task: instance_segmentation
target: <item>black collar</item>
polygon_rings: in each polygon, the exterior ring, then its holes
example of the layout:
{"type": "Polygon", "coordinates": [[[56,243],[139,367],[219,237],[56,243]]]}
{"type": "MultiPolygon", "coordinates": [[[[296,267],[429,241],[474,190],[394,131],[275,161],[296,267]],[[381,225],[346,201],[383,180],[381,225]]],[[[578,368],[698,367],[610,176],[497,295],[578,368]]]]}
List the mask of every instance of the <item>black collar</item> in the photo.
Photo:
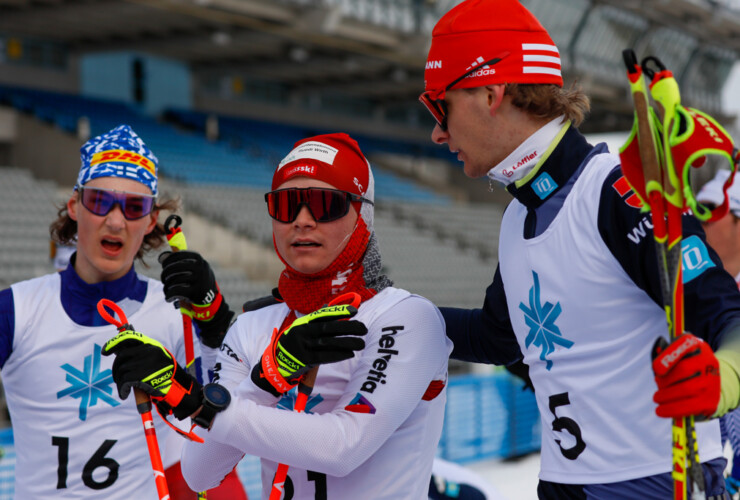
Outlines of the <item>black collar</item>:
{"type": "Polygon", "coordinates": [[[525,184],[518,188],[512,182],[506,189],[518,200],[527,207],[533,209],[538,207],[562,188],[567,183],[569,178],[574,174],[593,148],[576,128],[571,126],[565,133],[550,155],[540,167],[537,174],[525,184]]]}

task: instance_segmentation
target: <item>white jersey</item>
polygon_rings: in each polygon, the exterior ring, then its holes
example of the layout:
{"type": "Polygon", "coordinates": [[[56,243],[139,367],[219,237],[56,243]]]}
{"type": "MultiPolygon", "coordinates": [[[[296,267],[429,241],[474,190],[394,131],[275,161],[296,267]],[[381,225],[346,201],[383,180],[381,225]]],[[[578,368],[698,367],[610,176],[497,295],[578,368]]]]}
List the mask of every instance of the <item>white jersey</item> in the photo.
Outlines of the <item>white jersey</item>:
{"type": "MultiPolygon", "coordinates": [[[[671,421],[656,416],[652,398],[657,388],[651,366],[651,350],[658,336],[667,334],[665,312],[630,279],[599,236],[597,221],[601,186],[618,161],[616,156],[601,153],[590,160],[552,223],[541,235],[526,240],[522,235],[527,209],[516,200],[506,209],[500,232],[500,269],[508,301],[509,315],[536,390],[536,396],[542,421],[541,479],[558,483],[583,484],[616,482],[671,471],[671,421]]],[[[697,425],[701,459],[705,461],[722,456],[717,420],[697,425]]]]}
{"type": "MultiPolygon", "coordinates": [[[[88,327],[75,324],[65,312],[60,300],[60,274],[52,274],[12,285],[15,313],[15,324],[12,353],[2,369],[2,377],[13,428],[16,456],[15,498],[24,500],[58,498],[151,499],[158,498],[142,422],[131,394],[125,402],[119,398],[111,370],[115,356],[101,356],[101,350],[105,343],[117,333],[114,325],[88,327]]],[[[136,330],[160,341],[183,363],[184,355],[182,318],[177,310],[164,300],[161,282],[138,276],[147,282],[147,294],[143,303],[126,300],[119,303],[136,330]]],[[[171,432],[153,410],[157,436],[161,449],[171,432]]],[[[165,468],[177,460],[177,456],[169,458],[164,455],[165,468]]]]}
{"type": "Polygon", "coordinates": [[[395,288],[387,288],[361,305],[355,319],[364,323],[368,329],[365,349],[349,360],[320,366],[314,388],[306,407],[306,414],[292,412],[295,389],[279,400],[256,386],[250,378],[251,369],[259,361],[269,342],[273,329],[280,326],[289,312],[286,304],[278,304],[241,315],[226,336],[217,364],[218,382],[230,390],[233,399],[227,410],[217,415],[209,432],[199,432],[207,439],[205,444],[186,442],[181,462],[183,473],[191,488],[200,490],[212,487],[246,454],[262,457],[262,497],[267,499],[279,461],[291,465],[285,486],[286,498],[312,500],[318,498],[342,500],[357,498],[422,500],[427,498],[432,465],[443,425],[446,390],[424,397],[433,380],[446,383],[448,358],[452,345],[445,335],[444,322],[437,308],[426,299],[395,288]]]}

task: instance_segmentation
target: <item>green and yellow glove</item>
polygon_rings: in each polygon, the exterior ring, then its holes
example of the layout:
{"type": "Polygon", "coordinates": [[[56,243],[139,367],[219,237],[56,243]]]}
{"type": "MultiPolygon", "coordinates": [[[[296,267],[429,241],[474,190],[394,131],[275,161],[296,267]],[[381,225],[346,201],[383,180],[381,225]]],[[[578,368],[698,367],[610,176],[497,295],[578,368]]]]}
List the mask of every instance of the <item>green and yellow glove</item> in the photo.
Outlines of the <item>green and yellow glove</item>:
{"type": "Polygon", "coordinates": [[[256,385],[276,396],[286,392],[299,383],[301,377],[313,367],[318,365],[337,362],[351,358],[355,351],[365,349],[364,339],[359,338],[367,333],[367,329],[363,323],[355,320],[345,321],[357,314],[357,309],[349,305],[338,305],[323,308],[297,319],[281,332],[275,329],[270,343],[263,354],[261,361],[253,368],[251,376],[256,385]]]}
{"type": "Polygon", "coordinates": [[[200,383],[179,366],[172,355],[161,343],[138,332],[129,329],[121,332],[107,342],[101,353],[106,356],[113,354],[117,355],[112,366],[113,378],[117,386],[120,397],[126,400],[133,386],[149,394],[163,416],[173,413],[180,420],[187,418],[201,406],[202,399],[200,383]]]}

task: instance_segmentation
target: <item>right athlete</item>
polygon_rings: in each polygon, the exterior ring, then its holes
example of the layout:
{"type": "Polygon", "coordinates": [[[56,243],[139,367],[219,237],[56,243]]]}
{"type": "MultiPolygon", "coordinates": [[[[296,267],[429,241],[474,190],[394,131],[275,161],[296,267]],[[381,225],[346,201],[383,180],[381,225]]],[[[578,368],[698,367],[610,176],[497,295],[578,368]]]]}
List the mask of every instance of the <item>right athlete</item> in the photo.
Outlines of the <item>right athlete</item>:
{"type": "Polygon", "coordinates": [[[538,20],[516,0],[465,0],[445,14],[435,26],[425,72],[425,91],[420,98],[437,121],[431,139],[457,153],[469,177],[487,177],[503,185],[514,198],[502,217],[498,247],[499,262],[481,310],[442,308],[448,333],[454,344],[453,358],[506,365],[522,359],[529,367],[542,422],[542,446],[538,493],[541,499],[664,499],[672,497],[671,417],[698,416],[710,420],[696,425],[708,497],[725,494],[718,416],[739,405],[740,387],[740,292],[707,243],[699,223],[694,217],[684,216],[684,243],[689,262],[684,271],[685,332],[653,361],[653,346],[667,331],[650,216],[642,213],[621,174],[619,159],[602,144],[593,147],[576,128],[588,110],[588,99],[577,88],[563,89],[560,51],[538,20]]]}

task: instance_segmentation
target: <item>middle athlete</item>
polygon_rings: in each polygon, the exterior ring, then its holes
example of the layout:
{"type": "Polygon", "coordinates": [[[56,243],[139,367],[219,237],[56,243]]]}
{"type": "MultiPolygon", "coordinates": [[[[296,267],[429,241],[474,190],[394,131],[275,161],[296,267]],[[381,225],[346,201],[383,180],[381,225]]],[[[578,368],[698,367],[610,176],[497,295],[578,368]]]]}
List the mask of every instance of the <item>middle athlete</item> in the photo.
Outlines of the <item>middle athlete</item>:
{"type": "Polygon", "coordinates": [[[437,308],[424,298],[396,288],[381,272],[381,260],[373,225],[374,182],[370,166],[355,141],[345,134],[328,134],[299,141],[277,168],[266,201],[273,224],[274,247],[286,267],[280,276],[275,299],[241,315],[226,336],[215,367],[217,383],[229,391],[231,402],[221,388],[206,386],[206,390],[181,391],[191,384],[163,349],[129,330],[110,341],[104,351],[118,354],[113,372],[120,391],[134,385],[152,393],[166,411],[170,405],[178,418],[195,417],[206,443],[186,443],[182,459],[182,471],[190,487],[200,491],[218,484],[246,453],[262,457],[263,499],[268,497],[279,462],[291,466],[283,486],[286,498],[303,499],[327,498],[426,499],[433,460],[442,429],[446,396],[447,359],[452,347],[444,332],[444,322],[437,308]],[[293,412],[296,379],[312,367],[321,365],[305,413],[293,412]],[[363,299],[359,307],[324,307],[350,291],[363,299]]]}

